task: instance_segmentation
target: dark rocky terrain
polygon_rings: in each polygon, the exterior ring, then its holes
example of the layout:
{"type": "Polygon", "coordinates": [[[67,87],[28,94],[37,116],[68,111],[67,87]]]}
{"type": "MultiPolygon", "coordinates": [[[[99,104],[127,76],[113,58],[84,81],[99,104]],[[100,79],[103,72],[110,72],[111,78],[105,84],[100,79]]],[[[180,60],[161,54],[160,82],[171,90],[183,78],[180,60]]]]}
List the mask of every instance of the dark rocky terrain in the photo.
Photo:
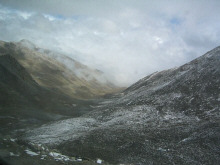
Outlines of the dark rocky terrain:
{"type": "MultiPolygon", "coordinates": [[[[94,110],[78,117],[65,119],[54,122],[47,123],[33,129],[27,129],[17,136],[16,143],[20,148],[20,152],[28,147],[29,151],[39,154],[32,157],[37,160],[43,159],[49,163],[55,160],[61,164],[76,164],[80,163],[85,164],[99,163],[106,164],[178,164],[220,164],[220,66],[220,47],[217,47],[204,55],[180,67],[159,72],[156,72],[142,79],[128,88],[123,92],[111,96],[111,98],[101,99],[90,107],[94,110]]],[[[19,162],[19,157],[14,156],[16,162],[19,162]]],[[[14,140],[5,138],[8,143],[14,140]]],[[[43,161],[37,164],[43,164],[43,161]]]]}

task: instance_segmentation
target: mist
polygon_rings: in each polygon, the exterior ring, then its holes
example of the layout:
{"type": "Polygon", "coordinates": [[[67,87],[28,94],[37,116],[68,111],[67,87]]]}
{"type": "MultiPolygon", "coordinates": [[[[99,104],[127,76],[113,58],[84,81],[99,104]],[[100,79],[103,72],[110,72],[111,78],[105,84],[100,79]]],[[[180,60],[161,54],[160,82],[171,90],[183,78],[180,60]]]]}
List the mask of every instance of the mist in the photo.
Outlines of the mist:
{"type": "Polygon", "coordinates": [[[59,0],[38,1],[28,0],[19,1],[13,0],[0,0],[0,40],[9,41],[19,41],[23,39],[29,40],[42,48],[48,49],[65,54],[74,59],[79,61],[84,64],[102,71],[107,75],[111,81],[121,86],[127,86],[137,81],[141,78],[153,72],[178,66],[187,62],[205,53],[209,50],[220,45],[220,22],[218,17],[220,13],[220,1],[216,0],[207,1],[203,0],[197,1],[176,1],[172,0],[166,1],[149,1],[145,0],[135,1],[127,0],[115,1],[87,0],[77,1],[67,0],[63,1],[59,0]]]}

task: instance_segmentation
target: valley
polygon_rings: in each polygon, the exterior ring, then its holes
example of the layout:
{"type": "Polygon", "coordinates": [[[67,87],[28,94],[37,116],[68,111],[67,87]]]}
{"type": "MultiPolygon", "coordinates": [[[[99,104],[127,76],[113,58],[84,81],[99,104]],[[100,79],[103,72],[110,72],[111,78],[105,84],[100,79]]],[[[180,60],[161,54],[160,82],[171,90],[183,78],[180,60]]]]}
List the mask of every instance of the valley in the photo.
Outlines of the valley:
{"type": "Polygon", "coordinates": [[[220,47],[215,48],[202,56],[190,62],[179,67],[154,73],[140,80],[126,89],[117,87],[107,81],[101,82],[94,78],[87,79],[79,77],[69,69],[61,70],[65,67],[56,60],[52,60],[47,56],[35,52],[30,62],[27,56],[34,50],[26,47],[19,55],[10,55],[19,52],[16,44],[1,43],[1,53],[7,52],[0,56],[1,94],[0,98],[1,138],[1,147],[0,154],[3,160],[11,164],[21,165],[30,164],[107,164],[136,164],[140,165],[157,164],[219,164],[220,160],[220,69],[220,47]],[[74,75],[77,83],[73,83],[70,75],[74,75]],[[43,58],[34,59],[36,55],[43,58]],[[83,84],[82,89],[78,84],[83,84]],[[106,96],[107,92],[112,94],[106,96]],[[63,76],[65,72],[67,78],[63,76]]]}

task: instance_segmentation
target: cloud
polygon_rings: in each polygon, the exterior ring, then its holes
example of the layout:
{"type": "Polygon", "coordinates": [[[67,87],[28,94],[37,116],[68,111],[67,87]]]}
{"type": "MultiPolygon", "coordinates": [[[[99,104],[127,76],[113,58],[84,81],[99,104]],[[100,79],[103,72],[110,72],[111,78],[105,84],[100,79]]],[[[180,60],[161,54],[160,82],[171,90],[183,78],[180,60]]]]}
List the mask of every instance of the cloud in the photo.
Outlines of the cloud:
{"type": "Polygon", "coordinates": [[[128,0],[114,0],[110,1],[96,0],[84,0],[80,1],[68,0],[63,1],[59,0],[36,1],[32,0],[24,1],[0,0],[0,32],[0,39],[8,41],[18,41],[24,38],[29,40],[35,43],[41,47],[52,49],[66,54],[88,65],[96,68],[105,72],[111,80],[121,85],[128,85],[149,74],[158,70],[166,69],[180,65],[193,59],[215,47],[220,44],[220,23],[218,20],[220,1],[207,1],[203,0],[197,1],[176,1],[172,0],[164,1],[152,1],[142,0],[138,1],[128,0]]]}

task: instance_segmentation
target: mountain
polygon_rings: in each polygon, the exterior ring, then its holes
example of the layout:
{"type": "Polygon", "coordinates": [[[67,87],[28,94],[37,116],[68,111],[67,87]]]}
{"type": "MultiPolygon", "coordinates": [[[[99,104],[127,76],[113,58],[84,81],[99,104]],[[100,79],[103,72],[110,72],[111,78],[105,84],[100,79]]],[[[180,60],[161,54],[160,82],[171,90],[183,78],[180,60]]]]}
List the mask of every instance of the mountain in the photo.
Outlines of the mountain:
{"type": "Polygon", "coordinates": [[[9,132],[15,129],[27,127],[31,127],[34,125],[38,125],[52,121],[72,117],[77,117],[85,113],[92,111],[92,107],[96,100],[90,98],[95,98],[110,92],[120,89],[106,80],[104,81],[103,73],[90,68],[64,55],[54,53],[48,50],[37,48],[32,42],[25,40],[23,40],[17,43],[0,41],[0,104],[1,132],[3,131],[9,132]],[[98,78],[103,78],[103,82],[99,81],[98,78]]]}
{"type": "Polygon", "coordinates": [[[108,80],[104,74],[100,70],[92,69],[66,56],[52,51],[39,48],[34,45],[34,44],[27,40],[22,40],[19,42],[8,42],[0,41],[0,54],[9,54],[15,58],[27,71],[38,84],[43,87],[63,93],[73,98],[82,99],[89,99],[102,96],[106,94],[113,93],[122,89],[120,89],[108,80]]]}
{"type": "Polygon", "coordinates": [[[39,145],[50,148],[55,148],[61,153],[70,156],[79,155],[83,158],[88,158],[93,160],[100,159],[113,164],[207,164],[219,164],[220,160],[220,84],[220,47],[217,47],[204,55],[180,67],[159,72],[156,72],[142,79],[125,90],[111,98],[101,101],[95,108],[96,110],[76,118],[72,118],[43,125],[42,126],[26,132],[21,139],[30,143],[36,151],[40,150],[33,146],[39,145]]]}
{"type": "MultiPolygon", "coordinates": [[[[0,126],[1,124],[0,133],[0,164],[8,164],[1,161],[6,159],[9,164],[33,164],[33,162],[37,164],[41,163],[37,158],[33,158],[27,144],[20,143],[17,141],[19,136],[27,129],[32,129],[47,123],[58,121],[72,117],[78,117],[93,110],[97,102],[97,98],[109,92],[113,92],[120,89],[108,81],[104,79],[103,73],[100,71],[92,69],[78,62],[63,55],[54,53],[49,53],[49,51],[38,48],[32,43],[23,39],[22,41],[17,43],[0,41],[0,126]],[[42,53],[43,50],[47,53],[42,53]]],[[[46,164],[61,164],[58,162],[50,159],[46,164]]]]}
{"type": "Polygon", "coordinates": [[[8,54],[4,55],[0,55],[0,107],[1,129],[0,133],[4,133],[9,132],[15,129],[30,127],[37,124],[37,125],[51,121],[55,120],[62,119],[72,116],[73,117],[79,116],[87,111],[91,111],[91,107],[89,105],[94,103],[91,101],[85,101],[74,99],[58,91],[51,90],[41,86],[37,83],[27,71],[15,58],[8,54]]]}

